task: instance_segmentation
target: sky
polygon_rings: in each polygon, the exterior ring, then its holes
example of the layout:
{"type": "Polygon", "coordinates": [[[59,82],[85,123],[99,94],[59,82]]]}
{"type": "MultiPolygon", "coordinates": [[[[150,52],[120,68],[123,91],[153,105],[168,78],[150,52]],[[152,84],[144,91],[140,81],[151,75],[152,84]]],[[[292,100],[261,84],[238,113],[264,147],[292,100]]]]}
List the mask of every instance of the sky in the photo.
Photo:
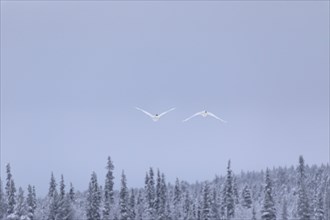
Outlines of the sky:
{"type": "Polygon", "coordinates": [[[97,172],[99,184],[104,184],[107,156],[111,157],[115,167],[115,188],[119,188],[120,175],[123,169],[126,173],[129,187],[143,187],[146,171],[151,167],[165,173],[167,180],[173,183],[176,177],[191,182],[209,180],[226,172],[227,161],[231,159],[233,172],[260,170],[270,167],[298,165],[298,155],[303,155],[307,164],[320,164],[329,162],[329,1],[264,1],[182,1],[178,2],[120,1],[46,1],[1,1],[1,179],[5,179],[5,164],[10,163],[16,185],[25,188],[29,183],[36,186],[38,195],[46,195],[52,171],[58,182],[62,173],[68,186],[71,181],[77,190],[87,190],[92,171],[97,172]],[[212,118],[196,117],[185,123],[181,121],[194,113],[206,109],[229,122],[225,124],[212,118]],[[135,105],[155,114],[176,106],[175,111],[169,113],[155,123],[146,115],[136,110],[135,105]]]}

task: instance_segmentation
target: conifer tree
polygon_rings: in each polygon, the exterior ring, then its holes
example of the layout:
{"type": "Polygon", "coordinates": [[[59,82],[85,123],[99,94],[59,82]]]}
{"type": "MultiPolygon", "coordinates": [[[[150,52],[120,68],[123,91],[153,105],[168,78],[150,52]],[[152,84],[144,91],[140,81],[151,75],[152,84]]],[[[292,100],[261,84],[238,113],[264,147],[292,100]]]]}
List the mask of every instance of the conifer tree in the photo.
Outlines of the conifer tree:
{"type": "Polygon", "coordinates": [[[53,191],[52,195],[49,199],[50,201],[49,206],[49,210],[47,219],[50,220],[55,220],[59,219],[59,204],[60,200],[58,192],[56,188],[55,187],[55,191],[53,191]]]}
{"type": "Polygon", "coordinates": [[[161,213],[161,201],[162,197],[161,192],[161,179],[160,172],[161,171],[157,170],[156,188],[156,192],[155,205],[155,211],[158,218],[164,213],[161,213]]]}
{"type": "MultiPolygon", "coordinates": [[[[203,217],[203,213],[202,215],[203,209],[203,197],[199,198],[198,198],[196,202],[196,204],[197,202],[196,207],[197,205],[196,212],[197,210],[196,215],[197,220],[204,220],[202,219],[203,217]]],[[[202,191],[203,193],[203,188],[202,191]]]]}
{"type": "Polygon", "coordinates": [[[65,195],[65,186],[64,179],[63,175],[61,175],[60,188],[60,199],[64,199],[65,195]]]}
{"type": "Polygon", "coordinates": [[[235,176],[233,176],[233,192],[235,204],[238,204],[239,202],[239,196],[237,182],[235,176]]]}
{"type": "Polygon", "coordinates": [[[7,216],[14,214],[14,210],[16,203],[16,189],[14,181],[12,177],[10,164],[8,163],[6,166],[7,179],[6,180],[6,187],[5,187],[7,199],[7,216]]]}
{"type": "Polygon", "coordinates": [[[168,200],[166,203],[165,215],[165,219],[168,220],[175,220],[170,216],[172,216],[172,212],[170,207],[170,203],[168,200]]]}
{"type": "MultiPolygon", "coordinates": [[[[330,219],[330,176],[328,176],[325,181],[325,185],[324,206],[325,210],[324,208],[325,213],[324,216],[326,220],[330,219]]],[[[328,172],[329,174],[329,171],[328,172]]]]}
{"type": "Polygon", "coordinates": [[[323,192],[321,189],[318,194],[317,199],[315,214],[315,219],[318,220],[323,220],[325,219],[324,206],[323,192]]]}
{"type": "Polygon", "coordinates": [[[103,216],[103,220],[109,220],[111,216],[111,210],[114,203],[114,193],[113,189],[114,185],[114,175],[113,177],[114,166],[111,160],[110,155],[107,160],[107,164],[106,169],[107,170],[104,188],[104,201],[103,216]]]}
{"type": "Polygon", "coordinates": [[[63,175],[61,175],[60,188],[59,200],[58,205],[58,218],[62,220],[71,220],[73,217],[73,212],[71,204],[71,202],[69,194],[67,195],[65,191],[65,186],[64,179],[63,175]]]}
{"type": "Polygon", "coordinates": [[[136,206],[137,213],[136,214],[136,219],[139,220],[143,220],[144,214],[145,205],[142,191],[143,190],[139,190],[138,192],[136,206]]]}
{"type": "Polygon", "coordinates": [[[128,220],[129,218],[128,198],[128,192],[126,180],[126,177],[123,170],[121,180],[121,187],[119,200],[120,212],[120,220],[128,220]]]}
{"type": "Polygon", "coordinates": [[[217,191],[215,187],[213,190],[211,204],[211,218],[214,219],[221,219],[220,212],[219,213],[220,209],[220,199],[217,191]]]}
{"type": "Polygon", "coordinates": [[[202,209],[202,219],[205,220],[211,220],[211,199],[210,190],[210,186],[208,182],[206,182],[203,187],[203,192],[202,209]]]}
{"type": "Polygon", "coordinates": [[[131,191],[129,201],[129,218],[130,220],[134,220],[136,216],[135,205],[135,193],[133,189],[131,189],[131,191]]]}
{"type": "Polygon", "coordinates": [[[176,180],[174,188],[174,195],[173,199],[174,211],[173,216],[174,214],[174,219],[180,219],[181,217],[181,189],[180,182],[178,178],[176,178],[176,180]]]}
{"type": "Polygon", "coordinates": [[[57,184],[54,176],[52,171],[51,176],[51,178],[49,184],[48,197],[47,195],[48,204],[47,202],[48,207],[48,211],[47,220],[57,220],[59,212],[59,202],[60,200],[57,189],[57,184]]]}
{"type": "Polygon", "coordinates": [[[281,220],[288,220],[288,212],[287,201],[284,197],[282,207],[281,220]]]}
{"type": "Polygon", "coordinates": [[[28,216],[30,220],[33,220],[34,218],[35,209],[37,208],[37,203],[36,199],[35,188],[30,185],[28,185],[28,193],[26,203],[27,201],[27,208],[28,216]]]}
{"type": "Polygon", "coordinates": [[[99,187],[97,180],[97,176],[95,172],[93,172],[91,176],[91,179],[89,185],[87,197],[87,208],[86,212],[87,220],[99,220],[101,219],[100,210],[101,199],[101,195],[99,187]]]}
{"type": "Polygon", "coordinates": [[[32,196],[34,204],[34,209],[38,208],[37,207],[37,199],[35,186],[32,186],[32,196]]]}
{"type": "Polygon", "coordinates": [[[220,219],[226,219],[226,190],[225,183],[221,191],[222,195],[221,199],[220,200],[220,209],[219,213],[220,215],[220,219]]]}
{"type": "Polygon", "coordinates": [[[6,208],[5,195],[3,189],[1,178],[0,179],[0,219],[1,219],[5,216],[6,212],[6,208]]]}
{"type": "Polygon", "coordinates": [[[257,220],[256,215],[255,205],[254,207],[253,205],[252,212],[252,219],[250,220],[257,220]]]}
{"type": "Polygon", "coordinates": [[[264,220],[275,220],[276,218],[276,213],[275,204],[273,199],[272,186],[272,181],[271,181],[269,169],[267,169],[266,172],[265,184],[264,191],[264,198],[263,205],[261,213],[261,218],[264,220]]]}
{"type": "Polygon", "coordinates": [[[242,195],[243,203],[242,201],[242,206],[246,208],[251,208],[252,203],[252,199],[250,190],[248,186],[246,184],[244,188],[243,187],[242,195]]]}
{"type": "Polygon", "coordinates": [[[147,208],[146,212],[148,220],[149,219],[154,219],[155,217],[155,190],[154,175],[153,170],[151,167],[149,170],[149,176],[148,174],[146,175],[145,184],[146,184],[145,187],[147,208]]]}
{"type": "Polygon", "coordinates": [[[168,209],[169,205],[169,201],[167,199],[167,187],[165,177],[165,176],[162,172],[161,179],[161,183],[160,188],[161,186],[161,193],[160,191],[161,196],[160,201],[160,209],[159,207],[160,213],[160,218],[161,220],[165,219],[169,219],[170,217],[170,210],[168,209]]]}
{"type": "Polygon", "coordinates": [[[55,178],[53,174],[53,171],[51,174],[51,178],[49,186],[48,196],[51,197],[53,197],[56,190],[56,184],[57,186],[55,178]]]}
{"type": "Polygon", "coordinates": [[[157,219],[162,220],[166,218],[165,216],[166,216],[166,194],[167,192],[166,187],[165,178],[164,174],[160,174],[159,169],[157,172],[156,195],[155,204],[155,210],[157,218],[157,219]]]}
{"type": "Polygon", "coordinates": [[[190,196],[189,191],[186,191],[184,196],[183,207],[183,219],[192,219],[193,215],[192,217],[192,202],[190,196]]]}
{"type": "Polygon", "coordinates": [[[235,204],[234,197],[233,180],[232,171],[230,165],[231,167],[231,163],[229,159],[228,163],[226,179],[224,188],[223,203],[223,209],[224,207],[226,217],[228,220],[234,217],[235,215],[235,204]]]}
{"type": "MultiPolygon", "coordinates": [[[[14,216],[16,216],[12,219],[26,220],[29,220],[27,210],[26,203],[24,195],[24,192],[22,188],[20,186],[19,188],[17,198],[17,203],[15,207],[14,216]]],[[[6,218],[10,219],[12,218],[8,217],[6,218]]]]}
{"type": "Polygon", "coordinates": [[[298,197],[297,206],[298,210],[297,211],[299,220],[309,220],[310,218],[310,209],[309,204],[306,187],[305,178],[306,180],[305,169],[304,160],[302,156],[299,157],[299,158],[298,175],[298,197]]]}
{"type": "Polygon", "coordinates": [[[72,183],[70,183],[69,197],[71,201],[71,202],[75,202],[75,193],[74,188],[72,183]]]}

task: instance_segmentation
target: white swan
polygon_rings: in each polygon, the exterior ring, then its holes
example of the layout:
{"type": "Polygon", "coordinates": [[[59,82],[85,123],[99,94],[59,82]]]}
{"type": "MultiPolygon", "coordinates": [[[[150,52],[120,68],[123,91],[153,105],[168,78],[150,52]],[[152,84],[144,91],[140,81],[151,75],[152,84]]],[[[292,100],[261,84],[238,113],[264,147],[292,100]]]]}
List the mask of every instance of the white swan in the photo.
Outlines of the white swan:
{"type": "Polygon", "coordinates": [[[154,122],[157,122],[160,118],[161,117],[170,112],[171,111],[172,111],[176,108],[172,108],[160,114],[156,114],[154,115],[140,108],[136,107],[135,108],[140,111],[141,111],[147,115],[151,117],[154,122]]]}
{"type": "Polygon", "coordinates": [[[198,112],[193,115],[189,117],[182,121],[185,122],[191,119],[192,119],[192,118],[197,116],[200,115],[204,117],[210,116],[215,118],[219,120],[224,123],[226,123],[226,121],[220,118],[214,114],[205,110],[204,111],[198,112]]]}

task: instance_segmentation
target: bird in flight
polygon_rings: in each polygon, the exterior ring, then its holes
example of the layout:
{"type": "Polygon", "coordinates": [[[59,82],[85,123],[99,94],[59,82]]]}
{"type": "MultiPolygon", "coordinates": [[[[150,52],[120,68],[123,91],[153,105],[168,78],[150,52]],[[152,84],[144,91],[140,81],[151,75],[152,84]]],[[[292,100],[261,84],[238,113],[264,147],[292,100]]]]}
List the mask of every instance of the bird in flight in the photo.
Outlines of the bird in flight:
{"type": "Polygon", "coordinates": [[[204,117],[204,118],[208,116],[210,116],[216,119],[222,121],[220,122],[226,123],[226,121],[220,118],[214,114],[205,110],[204,111],[198,112],[193,115],[189,117],[182,121],[185,122],[195,117],[200,115],[204,117]]]}
{"type": "Polygon", "coordinates": [[[176,108],[172,108],[160,114],[156,114],[154,115],[140,108],[136,107],[135,108],[140,111],[141,111],[147,115],[151,117],[151,119],[155,122],[157,122],[160,118],[161,117],[170,112],[171,111],[172,111],[176,108]]]}

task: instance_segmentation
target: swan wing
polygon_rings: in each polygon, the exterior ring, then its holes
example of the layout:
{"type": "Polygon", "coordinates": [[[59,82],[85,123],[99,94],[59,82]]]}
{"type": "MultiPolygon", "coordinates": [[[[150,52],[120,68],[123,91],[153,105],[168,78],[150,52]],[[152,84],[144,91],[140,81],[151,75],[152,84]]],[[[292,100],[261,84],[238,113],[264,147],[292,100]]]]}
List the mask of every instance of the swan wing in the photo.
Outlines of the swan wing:
{"type": "Polygon", "coordinates": [[[208,112],[208,116],[209,115],[217,119],[218,120],[222,121],[220,122],[226,123],[226,121],[220,118],[214,114],[210,112],[208,112]]]}
{"type": "Polygon", "coordinates": [[[198,112],[189,117],[182,121],[185,122],[197,116],[202,114],[204,112],[202,111],[200,112],[198,112]]]}
{"type": "Polygon", "coordinates": [[[155,116],[150,113],[140,108],[136,107],[135,108],[140,111],[141,111],[152,118],[155,116]]]}
{"type": "Polygon", "coordinates": [[[172,108],[160,114],[159,117],[161,117],[166,114],[176,109],[174,108],[172,108]]]}

